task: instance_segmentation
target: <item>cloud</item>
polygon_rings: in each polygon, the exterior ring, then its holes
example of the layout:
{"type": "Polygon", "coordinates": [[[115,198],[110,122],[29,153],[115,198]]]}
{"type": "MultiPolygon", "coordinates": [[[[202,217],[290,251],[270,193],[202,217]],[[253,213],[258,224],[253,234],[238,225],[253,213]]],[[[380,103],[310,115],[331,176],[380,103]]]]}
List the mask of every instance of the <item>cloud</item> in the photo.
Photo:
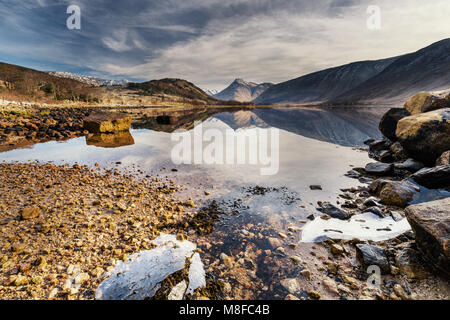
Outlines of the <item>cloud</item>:
{"type": "Polygon", "coordinates": [[[16,6],[4,5],[5,1],[0,0],[0,13],[8,18],[0,22],[0,30],[11,30],[10,36],[0,38],[0,53],[27,57],[44,65],[50,61],[82,68],[92,68],[92,73],[145,80],[168,77],[184,78],[206,88],[221,89],[236,77],[258,82],[280,82],[314,71],[358,60],[378,59],[414,51],[448,36],[448,17],[450,13],[450,3],[446,0],[427,2],[416,0],[360,0],[321,0],[317,1],[295,0],[208,0],[172,0],[162,1],[134,0],[130,2],[111,2],[103,0],[83,0],[75,1],[82,9],[82,31],[70,32],[65,27],[65,7],[73,1],[15,1],[16,6]],[[367,30],[366,25],[368,5],[379,5],[382,13],[382,28],[378,31],[367,30]],[[22,7],[16,2],[24,2],[22,7]]]}

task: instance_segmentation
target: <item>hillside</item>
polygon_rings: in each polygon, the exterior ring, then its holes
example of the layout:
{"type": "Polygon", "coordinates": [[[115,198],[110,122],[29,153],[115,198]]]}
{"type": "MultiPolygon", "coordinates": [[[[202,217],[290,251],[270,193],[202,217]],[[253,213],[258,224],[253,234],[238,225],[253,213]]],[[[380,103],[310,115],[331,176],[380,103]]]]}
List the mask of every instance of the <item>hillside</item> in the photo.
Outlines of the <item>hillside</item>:
{"type": "Polygon", "coordinates": [[[265,83],[259,84],[245,81],[241,79],[236,79],[226,88],[222,91],[214,95],[217,99],[228,101],[226,100],[231,100],[243,102],[249,102],[255,99],[261,95],[265,91],[274,84],[269,83],[265,83]]]}
{"type": "Polygon", "coordinates": [[[314,103],[337,104],[401,104],[406,98],[419,91],[432,91],[450,88],[450,39],[444,39],[416,52],[396,57],[381,60],[356,62],[320,71],[278,84],[270,88],[252,102],[260,104],[301,104],[314,103]]]}
{"type": "Polygon", "coordinates": [[[416,52],[409,54],[400,57],[386,68],[382,72],[351,90],[337,97],[335,101],[339,103],[357,102],[372,103],[377,103],[381,102],[390,103],[399,103],[406,100],[410,96],[419,91],[431,91],[448,89],[450,85],[450,39],[444,39],[416,52]]]}
{"type": "Polygon", "coordinates": [[[207,103],[214,103],[218,102],[218,100],[210,96],[201,89],[196,86],[192,83],[182,79],[166,78],[167,79],[156,80],[140,83],[129,83],[126,88],[130,90],[136,91],[137,94],[144,96],[169,95],[175,96],[182,97],[186,99],[201,101],[207,103]]]}
{"type": "Polygon", "coordinates": [[[39,71],[15,65],[0,63],[0,95],[5,99],[18,98],[32,100],[55,100],[59,101],[64,100],[91,102],[99,102],[98,92],[95,89],[88,85],[72,79],[67,79],[53,76],[44,72],[39,71]]]}
{"type": "Polygon", "coordinates": [[[279,104],[290,103],[295,104],[324,102],[330,100],[355,87],[376,75],[398,58],[391,58],[381,60],[356,62],[337,67],[324,70],[313,73],[288,81],[273,86],[260,95],[254,102],[261,104],[279,104]]]}

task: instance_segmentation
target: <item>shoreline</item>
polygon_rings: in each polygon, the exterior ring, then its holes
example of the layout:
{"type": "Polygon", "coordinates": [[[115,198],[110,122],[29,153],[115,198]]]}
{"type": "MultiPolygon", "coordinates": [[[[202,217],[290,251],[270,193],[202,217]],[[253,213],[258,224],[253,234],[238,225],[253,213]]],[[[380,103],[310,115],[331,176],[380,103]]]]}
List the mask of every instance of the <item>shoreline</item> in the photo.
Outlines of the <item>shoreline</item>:
{"type": "MultiPolygon", "coordinates": [[[[289,292],[293,285],[292,274],[298,274],[296,281],[305,293],[301,299],[448,299],[450,288],[445,279],[433,275],[422,265],[420,271],[428,277],[412,280],[394,268],[382,276],[382,290],[375,290],[368,286],[366,268],[357,257],[356,244],[370,244],[372,241],[344,240],[328,240],[324,242],[291,244],[291,235],[302,230],[291,227],[283,234],[270,226],[260,226],[249,223],[241,230],[232,230],[245,242],[236,245],[243,250],[235,256],[226,249],[220,239],[215,239],[210,233],[216,222],[217,209],[212,208],[209,212],[176,199],[180,187],[172,184],[170,180],[155,178],[142,178],[112,170],[93,169],[78,165],[74,166],[30,163],[1,163],[0,167],[1,183],[0,249],[0,294],[2,299],[93,299],[105,272],[112,270],[116,261],[126,261],[131,254],[152,248],[152,241],[160,232],[178,235],[197,243],[209,277],[217,280],[213,291],[203,290],[193,299],[248,299],[263,298],[270,292],[286,292],[286,296],[275,295],[275,299],[300,299],[289,292]],[[77,290],[66,284],[78,267],[82,276],[82,285],[77,290]],[[23,208],[38,207],[38,217],[23,219],[23,208]],[[268,284],[260,278],[263,266],[274,272],[268,284]],[[261,240],[265,244],[263,248],[256,246],[261,240]],[[194,228],[200,223],[204,229],[194,228]]],[[[389,240],[375,243],[386,250],[389,263],[393,265],[398,251],[411,249],[413,237],[410,232],[389,240]]],[[[366,191],[354,188],[354,192],[366,191]]]]}

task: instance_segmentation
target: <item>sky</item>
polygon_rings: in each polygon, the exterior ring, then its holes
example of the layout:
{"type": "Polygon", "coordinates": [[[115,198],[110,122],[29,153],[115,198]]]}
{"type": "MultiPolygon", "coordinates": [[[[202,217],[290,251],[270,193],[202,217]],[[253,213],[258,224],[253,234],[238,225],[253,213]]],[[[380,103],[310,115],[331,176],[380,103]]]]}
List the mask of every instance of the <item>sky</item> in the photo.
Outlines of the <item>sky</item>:
{"type": "Polygon", "coordinates": [[[236,78],[256,82],[282,82],[309,73],[355,61],[380,59],[412,52],[450,36],[450,0],[442,0],[221,0],[130,0],[126,1],[88,0],[0,0],[0,61],[42,70],[63,71],[115,79],[125,78],[134,81],[144,81],[169,77],[183,78],[205,89],[222,90],[236,78]],[[67,12],[68,5],[78,5],[80,9],[81,30],[69,30],[65,22],[70,16],[67,12]],[[380,28],[368,28],[367,20],[373,21],[373,11],[368,11],[368,6],[377,6],[380,10],[380,28]]]}

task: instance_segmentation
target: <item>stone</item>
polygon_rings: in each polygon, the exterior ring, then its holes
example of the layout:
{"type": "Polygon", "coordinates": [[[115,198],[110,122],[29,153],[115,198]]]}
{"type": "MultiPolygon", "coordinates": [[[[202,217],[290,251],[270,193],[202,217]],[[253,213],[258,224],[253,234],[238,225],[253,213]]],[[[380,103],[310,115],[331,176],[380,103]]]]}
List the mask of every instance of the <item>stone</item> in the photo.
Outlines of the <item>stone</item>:
{"type": "Polygon", "coordinates": [[[269,246],[273,249],[275,249],[283,245],[282,241],[279,239],[274,237],[270,237],[267,239],[269,246]]]}
{"type": "Polygon", "coordinates": [[[398,251],[395,256],[395,262],[401,273],[405,275],[410,279],[426,279],[431,275],[425,267],[425,263],[419,252],[415,249],[411,243],[407,243],[398,247],[400,247],[398,251]]]}
{"type": "Polygon", "coordinates": [[[310,270],[306,269],[305,269],[301,271],[301,276],[302,274],[303,278],[309,281],[311,278],[311,274],[310,270]]]}
{"type": "Polygon", "coordinates": [[[286,279],[281,280],[281,284],[289,293],[294,294],[300,292],[301,288],[296,278],[288,278],[286,279]]]}
{"type": "Polygon", "coordinates": [[[285,300],[300,300],[299,298],[291,294],[288,294],[285,298],[285,300]]]}
{"type": "Polygon", "coordinates": [[[407,206],[413,199],[416,192],[418,192],[417,187],[410,182],[406,180],[402,181],[390,181],[386,183],[382,188],[379,194],[382,203],[389,205],[400,207],[402,208],[407,206]]]}
{"type": "Polygon", "coordinates": [[[312,298],[318,300],[322,297],[321,296],[320,293],[314,290],[310,290],[309,292],[308,290],[308,295],[312,298]]]}
{"type": "Polygon", "coordinates": [[[395,168],[400,169],[407,170],[411,172],[415,172],[423,168],[424,166],[424,164],[418,161],[411,158],[408,159],[400,163],[395,163],[394,166],[395,168]]]}
{"type": "Polygon", "coordinates": [[[393,288],[395,294],[399,297],[404,300],[409,300],[409,296],[408,295],[404,289],[400,284],[395,284],[393,288]]]}
{"type": "Polygon", "coordinates": [[[195,204],[193,200],[189,200],[185,202],[185,206],[192,208],[196,207],[195,206],[195,204]]]}
{"type": "Polygon", "coordinates": [[[367,244],[357,244],[356,247],[357,251],[357,255],[359,259],[365,267],[371,266],[372,265],[376,265],[380,267],[381,271],[385,274],[389,273],[390,269],[389,263],[386,255],[383,249],[373,245],[367,244]]]}
{"type": "Polygon", "coordinates": [[[187,288],[187,284],[185,280],[183,280],[172,288],[172,289],[168,296],[168,300],[182,300],[187,288]]]}
{"type": "Polygon", "coordinates": [[[390,182],[389,180],[381,179],[376,179],[369,185],[369,189],[370,193],[377,195],[379,195],[379,194],[384,186],[389,182],[390,182]]]}
{"type": "Polygon", "coordinates": [[[385,140],[378,140],[369,144],[369,150],[372,152],[374,152],[388,149],[389,147],[389,142],[385,140]]]}
{"type": "Polygon", "coordinates": [[[404,108],[392,108],[385,113],[381,119],[379,125],[379,129],[383,135],[392,141],[396,141],[396,136],[395,134],[397,126],[398,121],[403,118],[410,115],[408,111],[404,108]]]}
{"type": "Polygon", "coordinates": [[[364,206],[368,207],[379,206],[379,205],[378,201],[380,200],[374,197],[370,197],[368,198],[363,202],[364,206]]]}
{"type": "Polygon", "coordinates": [[[351,214],[348,212],[344,210],[340,209],[332,204],[327,202],[323,202],[319,204],[319,208],[317,208],[317,210],[330,216],[330,217],[342,220],[346,220],[350,218],[351,214]]]}
{"type": "Polygon", "coordinates": [[[294,256],[296,255],[290,257],[290,259],[296,264],[303,264],[303,260],[298,256],[294,256]]]}
{"type": "Polygon", "coordinates": [[[26,207],[21,210],[21,219],[24,220],[28,220],[37,218],[40,214],[40,208],[36,206],[32,206],[30,207],[26,207]]]}
{"type": "Polygon", "coordinates": [[[370,163],[365,166],[365,171],[369,174],[377,175],[382,176],[387,175],[392,171],[393,167],[393,165],[379,162],[373,162],[375,163],[370,163]]]}
{"type": "Polygon", "coordinates": [[[345,252],[344,251],[343,247],[337,244],[334,243],[330,245],[331,252],[335,255],[341,255],[345,252]]]}
{"type": "Polygon", "coordinates": [[[441,200],[437,200],[409,206],[405,209],[405,214],[415,235],[416,244],[425,259],[435,268],[439,269],[450,277],[450,198],[446,198],[441,200]]]}
{"type": "Polygon", "coordinates": [[[397,141],[391,145],[390,150],[396,160],[403,160],[407,158],[406,151],[405,153],[404,149],[401,144],[397,141]]]}
{"type": "Polygon", "coordinates": [[[322,280],[322,283],[326,290],[331,293],[334,294],[338,295],[339,293],[336,282],[330,278],[328,277],[327,277],[322,280]]]}
{"type": "Polygon", "coordinates": [[[449,150],[445,152],[444,152],[436,161],[435,165],[438,166],[445,165],[449,165],[450,163],[450,150],[449,150]]]}
{"type": "Polygon", "coordinates": [[[443,95],[437,95],[430,92],[419,92],[411,97],[405,104],[404,108],[412,115],[423,113],[439,109],[444,108],[450,107],[449,100],[443,95]]]}
{"type": "Polygon", "coordinates": [[[327,264],[327,268],[328,272],[329,273],[334,275],[338,273],[339,267],[339,265],[337,263],[332,261],[328,261],[326,264],[327,264]]]}
{"type": "Polygon", "coordinates": [[[91,133],[110,133],[114,132],[127,131],[130,129],[132,118],[128,115],[117,113],[112,113],[103,112],[91,114],[83,120],[83,128],[91,133]]]}
{"type": "Polygon", "coordinates": [[[287,235],[281,232],[279,232],[278,235],[280,238],[285,239],[287,238],[287,235]]]}
{"type": "Polygon", "coordinates": [[[424,168],[418,171],[411,176],[412,179],[419,184],[424,186],[428,188],[442,188],[450,186],[450,165],[442,165],[437,167],[429,168],[424,168]]]}
{"type": "Polygon", "coordinates": [[[390,211],[390,214],[394,221],[398,222],[399,221],[405,218],[403,215],[396,211],[390,211]]]}
{"type": "Polygon", "coordinates": [[[322,190],[322,189],[321,185],[310,185],[310,189],[313,190],[322,190]]]}
{"type": "Polygon", "coordinates": [[[402,145],[408,155],[420,161],[429,166],[434,165],[437,159],[444,152],[450,149],[450,108],[446,108],[429,112],[414,115],[401,119],[398,123],[396,133],[398,140],[402,145]]]}

